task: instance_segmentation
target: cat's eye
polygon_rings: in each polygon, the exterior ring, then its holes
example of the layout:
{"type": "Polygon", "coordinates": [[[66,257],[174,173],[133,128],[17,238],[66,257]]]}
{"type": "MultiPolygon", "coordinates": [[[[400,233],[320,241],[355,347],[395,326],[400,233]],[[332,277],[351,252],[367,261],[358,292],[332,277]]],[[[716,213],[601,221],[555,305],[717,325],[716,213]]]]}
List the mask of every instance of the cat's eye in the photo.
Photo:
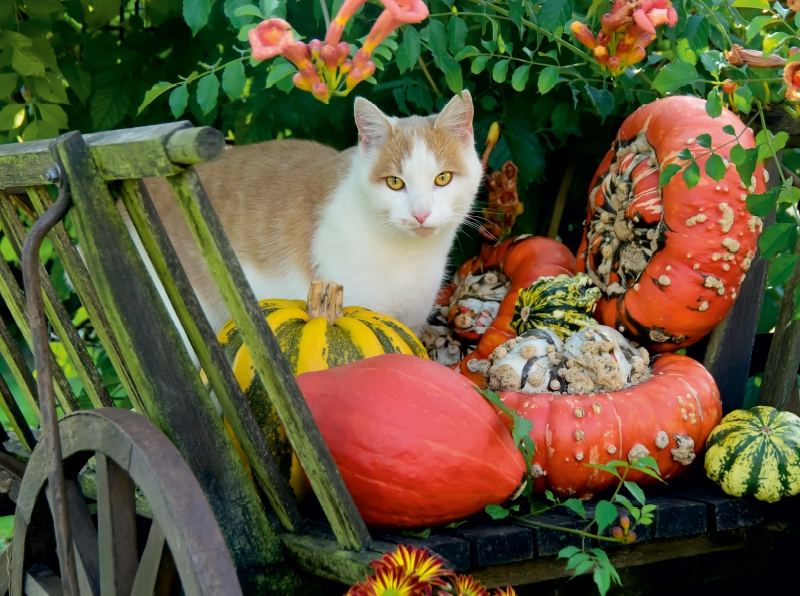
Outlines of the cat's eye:
{"type": "Polygon", "coordinates": [[[448,171],[444,171],[437,175],[435,179],[435,184],[438,186],[445,186],[451,181],[452,177],[452,173],[448,171]]]}
{"type": "Polygon", "coordinates": [[[405,185],[404,181],[398,177],[392,176],[388,176],[386,180],[387,185],[393,190],[397,191],[402,189],[405,185]]]}

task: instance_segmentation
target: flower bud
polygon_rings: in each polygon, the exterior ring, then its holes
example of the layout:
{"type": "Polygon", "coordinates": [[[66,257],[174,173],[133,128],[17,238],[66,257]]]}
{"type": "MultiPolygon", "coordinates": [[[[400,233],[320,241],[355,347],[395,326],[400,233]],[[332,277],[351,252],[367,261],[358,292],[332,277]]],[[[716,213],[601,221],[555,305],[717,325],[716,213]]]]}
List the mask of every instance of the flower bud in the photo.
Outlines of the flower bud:
{"type": "Polygon", "coordinates": [[[337,50],[337,55],[338,63],[341,64],[347,59],[350,53],[350,45],[346,42],[341,42],[336,46],[337,50]]]}
{"type": "Polygon", "coordinates": [[[311,83],[299,72],[294,74],[292,80],[294,85],[299,89],[305,91],[311,91],[312,87],[311,83]]]}
{"type": "Polygon", "coordinates": [[[490,127],[489,131],[487,135],[486,144],[487,145],[495,146],[499,140],[500,130],[499,124],[497,122],[493,122],[490,127]]]}
{"type": "Polygon", "coordinates": [[[635,532],[631,531],[627,533],[626,537],[627,543],[634,543],[637,538],[635,532]]]}
{"type": "Polygon", "coordinates": [[[329,91],[327,85],[322,81],[312,84],[311,92],[316,98],[324,103],[328,103],[329,97],[329,91]]]}
{"type": "Polygon", "coordinates": [[[356,53],[353,59],[354,68],[363,69],[366,67],[366,64],[371,55],[362,48],[356,52],[356,53]]]}
{"type": "Polygon", "coordinates": [[[352,60],[348,59],[342,62],[339,68],[341,73],[344,74],[348,74],[353,67],[353,63],[352,60]]]}
{"type": "Polygon", "coordinates": [[[734,93],[738,85],[730,79],[726,79],[722,85],[722,88],[725,93],[730,95],[734,93]]]}
{"type": "Polygon", "coordinates": [[[350,90],[355,87],[358,83],[362,81],[364,77],[362,71],[358,67],[353,67],[346,77],[346,86],[348,90],[350,90]]]}
{"type": "Polygon", "coordinates": [[[623,27],[628,25],[632,22],[632,18],[624,10],[616,13],[606,13],[601,18],[602,31],[609,36],[615,31],[623,27]]]}
{"type": "Polygon", "coordinates": [[[620,524],[623,529],[627,532],[630,527],[630,518],[626,515],[624,515],[620,517],[620,524]]]}
{"type": "Polygon", "coordinates": [[[325,45],[321,51],[321,57],[329,70],[334,71],[338,65],[338,52],[336,46],[325,45]]]}
{"type": "Polygon", "coordinates": [[[604,66],[607,62],[609,58],[608,51],[605,46],[597,46],[593,51],[595,58],[599,64],[604,66]]]}
{"type": "Polygon", "coordinates": [[[624,533],[621,527],[617,526],[612,529],[611,533],[613,538],[617,540],[622,540],[624,536],[624,533]]]}
{"type": "Polygon", "coordinates": [[[308,44],[311,54],[311,56],[315,59],[319,58],[321,54],[321,51],[323,47],[322,42],[316,39],[312,39],[308,44]]]}
{"type": "Polygon", "coordinates": [[[628,53],[625,60],[626,65],[630,66],[637,63],[642,61],[646,56],[646,52],[645,48],[638,46],[634,46],[628,53]]]}
{"type": "Polygon", "coordinates": [[[365,67],[362,72],[363,76],[365,79],[373,75],[376,69],[375,65],[372,61],[368,61],[365,66],[365,67]]]}
{"type": "Polygon", "coordinates": [[[614,72],[616,72],[620,68],[621,64],[621,60],[619,56],[615,55],[609,58],[607,64],[608,68],[614,72]]]}
{"type": "Polygon", "coordinates": [[[597,45],[597,41],[592,33],[585,24],[575,20],[570,26],[570,29],[575,36],[577,40],[590,49],[594,49],[597,45]]]}

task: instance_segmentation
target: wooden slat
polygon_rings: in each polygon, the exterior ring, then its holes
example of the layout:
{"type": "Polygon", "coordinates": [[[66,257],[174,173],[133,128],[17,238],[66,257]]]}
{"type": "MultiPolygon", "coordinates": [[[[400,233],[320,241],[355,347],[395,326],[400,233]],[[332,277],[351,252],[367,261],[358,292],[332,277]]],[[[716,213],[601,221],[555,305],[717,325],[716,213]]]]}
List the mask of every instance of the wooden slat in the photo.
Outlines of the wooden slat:
{"type": "MultiPolygon", "coordinates": [[[[170,135],[177,131],[191,127],[190,122],[182,121],[166,124],[88,134],[84,138],[98,166],[101,177],[107,181],[114,180],[172,175],[184,169],[171,161],[165,146],[170,135]]],[[[57,138],[38,141],[0,145],[0,188],[44,185],[49,183],[43,175],[52,164],[52,152],[57,143],[57,138]]]]}
{"type": "Polygon", "coordinates": [[[276,463],[260,427],[223,353],[147,191],[140,181],[124,181],[121,190],[123,201],[144,246],[216,396],[249,461],[254,474],[285,529],[294,532],[302,521],[293,496],[276,463]]]}
{"type": "Polygon", "coordinates": [[[370,542],[369,533],[348,491],[294,378],[288,363],[266,321],[214,210],[195,171],[191,169],[184,173],[168,178],[194,236],[219,288],[224,301],[254,362],[255,368],[271,399],[293,448],[342,547],[355,550],[368,549],[370,542]]]}
{"type": "MultiPolygon", "coordinates": [[[[0,407],[6,415],[12,428],[23,447],[31,452],[37,443],[29,426],[4,379],[0,375],[0,407]]],[[[0,321],[0,326],[5,327],[0,321]]]]}
{"type": "Polygon", "coordinates": [[[134,483],[122,468],[99,451],[96,455],[97,477],[97,494],[98,538],[100,581],[102,596],[128,596],[132,588],[138,565],[138,558],[134,490],[134,483]]]}
{"type": "Polygon", "coordinates": [[[448,531],[448,534],[467,540],[470,544],[471,562],[473,567],[480,567],[530,559],[534,557],[533,542],[533,533],[531,528],[516,525],[496,523],[490,526],[468,527],[462,527],[448,531]]]}
{"type": "Polygon", "coordinates": [[[372,534],[375,539],[394,544],[428,549],[445,560],[445,566],[457,572],[465,571],[470,568],[470,545],[468,541],[451,536],[440,534],[432,534],[427,538],[421,538],[407,537],[400,534],[379,531],[372,534]]]}
{"type": "MultiPolygon", "coordinates": [[[[59,223],[51,230],[49,237],[76,292],[91,321],[94,328],[120,380],[137,412],[147,414],[126,362],[123,358],[116,338],[101,305],[93,284],[84,264],[63,224],[59,223]]],[[[43,186],[27,188],[28,196],[38,216],[45,211],[53,204],[51,198],[43,186]]]]}
{"type": "MultiPolygon", "coordinates": [[[[26,343],[30,346],[32,345],[27,308],[23,295],[8,265],[4,259],[0,259],[0,294],[16,323],[26,343]]],[[[62,409],[67,413],[80,409],[78,402],[70,385],[54,354],[50,353],[50,357],[56,396],[62,409]]]]}
{"type": "Polygon", "coordinates": [[[670,538],[697,535],[707,532],[707,517],[706,506],[701,503],[659,495],[654,497],[648,495],[646,503],[656,505],[656,509],[654,513],[655,519],[653,526],[653,534],[655,538],[670,538]]]}
{"type": "Polygon", "coordinates": [[[39,422],[41,423],[41,413],[38,404],[38,395],[35,380],[19,348],[8,330],[4,321],[0,320],[0,352],[11,372],[27,404],[39,422]]]}
{"type": "Polygon", "coordinates": [[[709,530],[725,531],[748,527],[762,522],[764,518],[763,507],[750,499],[732,497],[723,493],[719,488],[694,487],[688,488],[683,487],[671,493],[672,496],[705,504],[707,508],[707,526],[709,530]]]}
{"type": "MultiPolygon", "coordinates": [[[[758,251],[739,290],[737,299],[727,316],[713,331],[705,355],[704,364],[714,377],[720,391],[724,413],[741,408],[744,400],[750,362],[767,275],[768,261],[761,259],[758,251]]],[[[776,164],[770,159],[767,168],[769,175],[768,188],[772,188],[781,181],[776,164]]],[[[774,213],[764,223],[765,229],[774,219],[774,213]]]]}
{"type": "MultiPolygon", "coordinates": [[[[570,546],[582,547],[584,540],[580,536],[548,528],[525,526],[530,528],[533,533],[534,551],[539,557],[557,554],[563,548],[570,546]]],[[[539,515],[530,517],[531,521],[567,529],[582,530],[588,525],[588,521],[575,517],[552,512],[547,512],[539,515]]]]}
{"type": "MultiPolygon", "coordinates": [[[[51,280],[44,267],[40,264],[40,276],[43,293],[43,301],[47,318],[65,349],[72,365],[75,369],[89,399],[94,407],[113,407],[113,402],[84,344],[65,309],[51,280]]],[[[0,190],[0,222],[18,258],[21,259],[23,243],[27,235],[15,207],[4,193],[0,190]]]]}
{"type": "MultiPolygon", "coordinates": [[[[97,292],[151,420],[163,430],[175,445],[198,480],[215,515],[237,569],[258,568],[275,562],[282,557],[280,545],[266,517],[262,503],[224,429],[223,424],[139,255],[93,159],[80,134],[72,133],[59,137],[58,153],[70,183],[74,205],[70,213],[83,249],[84,258],[97,292]]],[[[119,409],[108,409],[107,416],[119,409]]]]}

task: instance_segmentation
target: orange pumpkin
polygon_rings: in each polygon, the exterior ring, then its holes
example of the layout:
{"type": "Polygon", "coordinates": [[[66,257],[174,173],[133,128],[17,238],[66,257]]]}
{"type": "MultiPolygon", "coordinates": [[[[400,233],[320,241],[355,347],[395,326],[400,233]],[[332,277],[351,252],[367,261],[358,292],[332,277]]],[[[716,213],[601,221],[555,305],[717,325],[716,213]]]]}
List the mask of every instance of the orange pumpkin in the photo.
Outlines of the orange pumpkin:
{"type": "MultiPolygon", "coordinates": [[[[651,378],[625,390],[606,393],[571,395],[567,394],[506,392],[500,394],[505,404],[534,423],[530,436],[537,445],[533,463],[534,490],[541,493],[549,489],[559,496],[589,498],[596,492],[612,487],[618,480],[611,475],[583,464],[605,464],[614,460],[628,460],[648,455],[655,458],[663,478],[668,479],[680,475],[702,449],[711,431],[721,421],[722,409],[718,389],[712,377],[702,365],[690,358],[675,354],[663,354],[654,361],[651,378]]],[[[640,472],[631,472],[627,479],[642,484],[652,484],[658,481],[640,472]]],[[[506,424],[511,422],[503,415],[506,424]]]]}
{"type": "Polygon", "coordinates": [[[495,348],[518,335],[510,326],[520,291],[541,277],[575,273],[575,258],[566,246],[554,240],[545,237],[519,236],[494,245],[484,245],[480,255],[467,261],[458,269],[451,283],[441,291],[438,301],[439,306],[449,307],[448,320],[456,335],[477,342],[474,351],[462,359],[455,368],[479,386],[484,384],[483,374],[475,368],[473,361],[486,361],[495,348]],[[469,280],[468,276],[482,274],[488,272],[499,272],[509,280],[510,285],[505,296],[501,301],[495,317],[481,334],[470,328],[466,333],[459,329],[458,318],[460,313],[458,303],[450,305],[451,297],[463,290],[463,285],[469,280]]]}
{"type": "Polygon", "coordinates": [[[621,331],[656,352],[673,351],[694,343],[721,322],[731,308],[755,253],[762,221],[745,210],[746,194],[764,192],[765,172],[759,165],[748,188],[744,188],[734,165],[728,163],[734,137],[722,130],[725,126],[733,127],[743,148],[755,147],[753,133],[728,109],[714,120],[705,113],[705,100],[684,96],[660,99],[635,111],[623,124],[610,151],[599,166],[589,196],[588,216],[583,241],[578,252],[578,272],[586,272],[604,293],[594,313],[598,321],[621,331]],[[660,172],[669,164],[684,165],[678,154],[687,149],[695,155],[702,174],[699,183],[690,190],[680,174],[673,176],[669,183],[659,190],[660,172]],[[704,172],[710,151],[697,143],[702,134],[709,134],[714,152],[722,158],[727,167],[724,177],[717,183],[704,172]]]}

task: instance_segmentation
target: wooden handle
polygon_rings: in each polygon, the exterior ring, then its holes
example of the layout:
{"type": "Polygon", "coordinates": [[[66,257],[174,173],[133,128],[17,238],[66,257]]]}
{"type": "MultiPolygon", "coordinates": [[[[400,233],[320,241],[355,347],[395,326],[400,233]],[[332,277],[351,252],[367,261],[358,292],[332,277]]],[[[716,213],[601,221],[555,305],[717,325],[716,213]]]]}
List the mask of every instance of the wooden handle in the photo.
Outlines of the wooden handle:
{"type": "Polygon", "coordinates": [[[343,286],[329,281],[312,281],[308,295],[306,311],[310,318],[325,316],[329,324],[333,325],[336,320],[343,315],[343,286]]]}

